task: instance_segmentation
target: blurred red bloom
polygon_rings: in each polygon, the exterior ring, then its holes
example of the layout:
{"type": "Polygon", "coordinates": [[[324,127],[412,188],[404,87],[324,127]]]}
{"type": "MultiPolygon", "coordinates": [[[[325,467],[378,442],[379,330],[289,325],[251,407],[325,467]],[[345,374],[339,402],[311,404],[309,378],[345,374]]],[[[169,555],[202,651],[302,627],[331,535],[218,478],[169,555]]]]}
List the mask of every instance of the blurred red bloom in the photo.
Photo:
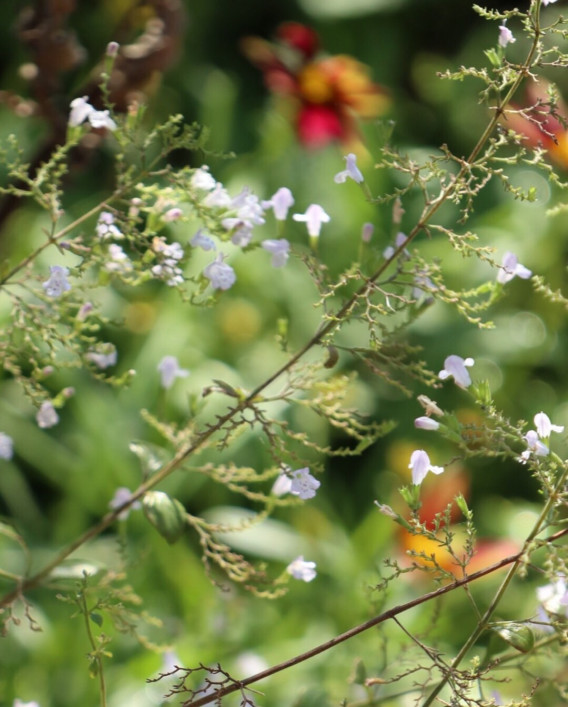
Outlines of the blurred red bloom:
{"type": "Polygon", "coordinates": [[[562,168],[568,169],[568,109],[560,97],[556,96],[550,85],[541,79],[539,83],[535,82],[530,83],[527,89],[525,105],[521,106],[512,104],[505,109],[504,116],[504,125],[526,138],[526,142],[533,148],[540,148],[547,151],[552,161],[562,168]]]}
{"type": "Polygon", "coordinates": [[[317,35],[311,28],[296,22],[288,22],[278,27],[275,44],[256,37],[246,37],[241,44],[248,59],[263,72],[265,84],[271,92],[285,96],[295,103],[295,120],[298,137],[304,145],[314,148],[321,147],[337,139],[346,149],[358,151],[360,140],[356,124],[356,118],[366,119],[375,117],[385,112],[391,102],[386,90],[370,80],[368,67],[348,55],[323,56],[318,53],[319,43],[317,35]]]}

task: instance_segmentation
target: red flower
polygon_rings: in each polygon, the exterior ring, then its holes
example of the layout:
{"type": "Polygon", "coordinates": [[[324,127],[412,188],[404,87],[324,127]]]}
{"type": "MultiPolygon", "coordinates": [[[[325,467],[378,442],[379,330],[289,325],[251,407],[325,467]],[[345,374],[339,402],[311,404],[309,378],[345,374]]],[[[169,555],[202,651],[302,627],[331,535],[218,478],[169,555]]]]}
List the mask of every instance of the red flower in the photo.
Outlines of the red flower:
{"type": "Polygon", "coordinates": [[[310,28],[298,23],[289,22],[281,25],[277,31],[277,42],[272,44],[255,37],[246,38],[242,44],[243,50],[249,59],[263,72],[265,82],[270,91],[287,96],[296,101],[296,129],[301,142],[308,147],[321,147],[336,139],[347,149],[356,150],[360,143],[356,122],[357,118],[372,118],[384,112],[391,102],[383,88],[371,81],[367,67],[350,56],[342,55],[320,58],[317,54],[319,44],[316,33],[310,28]]]}
{"type": "Polygon", "coordinates": [[[532,82],[526,90],[526,106],[510,105],[504,110],[504,125],[525,138],[530,147],[545,149],[553,161],[563,168],[568,169],[568,132],[567,128],[568,112],[565,104],[560,98],[556,99],[550,85],[541,79],[540,83],[532,82]]]}

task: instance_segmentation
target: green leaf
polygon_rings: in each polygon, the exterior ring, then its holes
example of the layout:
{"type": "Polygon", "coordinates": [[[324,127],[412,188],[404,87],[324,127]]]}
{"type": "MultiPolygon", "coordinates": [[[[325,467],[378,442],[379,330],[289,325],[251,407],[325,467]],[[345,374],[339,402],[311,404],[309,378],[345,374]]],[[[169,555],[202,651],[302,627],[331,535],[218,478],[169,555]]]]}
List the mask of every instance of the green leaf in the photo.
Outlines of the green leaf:
{"type": "Polygon", "coordinates": [[[92,611],[89,615],[91,620],[98,626],[101,627],[103,623],[103,618],[100,614],[93,612],[92,611]]]}

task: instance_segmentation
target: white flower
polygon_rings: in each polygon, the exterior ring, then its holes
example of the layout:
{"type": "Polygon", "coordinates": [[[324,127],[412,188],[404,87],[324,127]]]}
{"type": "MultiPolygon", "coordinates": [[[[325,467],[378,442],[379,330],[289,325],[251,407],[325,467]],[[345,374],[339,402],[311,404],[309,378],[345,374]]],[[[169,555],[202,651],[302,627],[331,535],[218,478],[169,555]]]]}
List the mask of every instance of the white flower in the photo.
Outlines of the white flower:
{"type": "Polygon", "coordinates": [[[217,185],[216,181],[209,172],[209,166],[203,166],[200,168],[196,169],[191,178],[191,184],[194,188],[201,189],[205,191],[212,191],[217,185]]]}
{"type": "Polygon", "coordinates": [[[235,283],[236,279],[235,273],[232,267],[223,262],[223,255],[219,254],[216,260],[210,263],[203,271],[204,276],[210,280],[211,286],[215,289],[227,290],[235,283]]]}
{"type": "Polygon", "coordinates": [[[439,429],[440,423],[430,417],[426,416],[420,416],[414,420],[414,424],[416,428],[434,431],[439,429]]]}
{"type": "Polygon", "coordinates": [[[277,496],[282,496],[290,492],[292,487],[292,480],[290,476],[285,473],[280,473],[276,479],[270,492],[277,496]]]}
{"type": "Polygon", "coordinates": [[[410,460],[409,467],[412,471],[412,476],[413,484],[420,485],[429,471],[437,475],[444,472],[444,468],[439,466],[435,466],[431,464],[428,454],[423,450],[415,450],[412,454],[410,460]]]}
{"type": "Polygon", "coordinates": [[[116,130],[117,126],[115,122],[110,116],[108,110],[104,110],[100,111],[92,109],[88,116],[88,120],[90,124],[93,128],[104,128],[112,131],[116,130]]]}
{"type": "Polygon", "coordinates": [[[120,246],[114,243],[109,245],[108,249],[108,253],[110,260],[104,266],[107,271],[112,272],[124,273],[132,271],[132,264],[129,258],[120,246]]]}
{"type": "Polygon", "coordinates": [[[123,234],[114,223],[114,215],[110,212],[104,211],[100,213],[96,228],[96,232],[98,237],[103,240],[110,238],[119,239],[123,238],[123,234]]]}
{"type": "Polygon", "coordinates": [[[289,564],[286,570],[290,575],[296,579],[308,582],[312,581],[316,576],[316,562],[304,561],[303,555],[299,555],[293,562],[289,564]]]}
{"type": "Polygon", "coordinates": [[[285,239],[270,239],[262,241],[261,246],[273,255],[271,262],[273,267],[277,268],[282,267],[285,265],[289,257],[290,243],[285,239]]]}
{"type": "Polygon", "coordinates": [[[469,357],[464,359],[456,355],[449,355],[444,362],[444,369],[439,372],[439,378],[444,380],[451,376],[459,387],[466,388],[471,384],[471,379],[466,367],[470,367],[474,365],[474,359],[469,357]]]}
{"type": "Polygon", "coordinates": [[[547,5],[552,4],[558,1],[556,0],[542,0],[542,5],[545,6],[549,6],[547,5]]]}
{"type": "Polygon", "coordinates": [[[564,431],[564,426],[554,425],[551,422],[549,417],[543,412],[539,412],[534,417],[534,422],[538,436],[542,439],[549,439],[551,432],[555,432],[560,433],[564,431]]]}
{"type": "Polygon", "coordinates": [[[59,421],[59,417],[53,405],[50,401],[44,401],[41,405],[36,415],[36,420],[39,427],[43,429],[49,428],[55,426],[59,421]]]}
{"type": "Polygon", "coordinates": [[[0,432],[0,458],[6,460],[12,459],[13,455],[13,441],[11,437],[4,432],[0,432]]]}
{"type": "MultiPolygon", "coordinates": [[[[129,488],[123,487],[117,488],[113,497],[109,503],[109,507],[112,509],[118,508],[131,497],[132,493],[129,488]]],[[[140,501],[136,501],[120,512],[117,517],[120,520],[125,520],[128,516],[131,510],[135,510],[141,508],[141,505],[140,501]]]]}
{"type": "Polygon", "coordinates": [[[564,577],[559,577],[556,581],[550,584],[537,588],[536,592],[538,600],[547,613],[568,615],[568,589],[564,577]]]}
{"type": "Polygon", "coordinates": [[[316,204],[310,204],[304,214],[293,214],[293,220],[300,222],[306,222],[308,233],[310,237],[319,237],[322,224],[330,221],[330,217],[320,205],[316,204]]]}
{"type": "Polygon", "coordinates": [[[209,190],[209,194],[204,198],[203,203],[205,206],[212,207],[219,207],[226,208],[231,206],[232,200],[229,194],[221,183],[216,183],[214,187],[209,190]]]}
{"type": "Polygon", "coordinates": [[[303,500],[307,500],[315,497],[317,489],[320,487],[321,483],[309,473],[309,468],[307,467],[290,472],[291,483],[290,492],[294,495],[298,496],[303,500]]]}
{"type": "Polygon", "coordinates": [[[505,284],[517,276],[523,279],[527,279],[531,277],[533,271],[531,271],[519,263],[517,256],[508,250],[503,256],[501,268],[497,275],[497,282],[501,284],[505,284]]]}
{"type": "Polygon", "coordinates": [[[281,221],[286,220],[289,208],[294,204],[294,199],[291,191],[286,187],[280,187],[275,193],[270,200],[265,200],[261,202],[262,207],[265,209],[272,207],[276,220],[281,221]]]}
{"type": "Polygon", "coordinates": [[[73,99],[70,104],[70,108],[71,108],[68,121],[69,126],[76,127],[83,123],[95,109],[90,104],[87,100],[87,96],[84,96],[73,99]]]}
{"type": "Polygon", "coordinates": [[[157,367],[157,369],[161,376],[161,383],[163,387],[167,389],[171,387],[177,377],[186,377],[190,374],[188,370],[180,368],[177,357],[171,355],[167,355],[162,358],[157,367]]]}
{"type": "Polygon", "coordinates": [[[86,359],[92,362],[100,369],[105,369],[116,364],[117,360],[117,352],[116,347],[112,344],[102,344],[97,346],[98,349],[87,352],[86,359]]]}
{"type": "MultiPolygon", "coordinates": [[[[395,251],[399,249],[409,238],[402,232],[398,232],[396,236],[395,241],[395,246],[388,246],[383,252],[383,257],[388,260],[394,255],[395,251]]],[[[405,256],[410,255],[406,249],[402,251],[405,256]]]]}
{"type": "Polygon", "coordinates": [[[40,707],[39,703],[35,701],[28,702],[24,702],[17,698],[16,698],[13,703],[13,707],[40,707]]]}
{"type": "Polygon", "coordinates": [[[43,287],[47,295],[55,298],[61,296],[66,291],[70,290],[71,286],[67,279],[69,272],[68,268],[63,266],[55,265],[50,267],[50,278],[42,284],[43,287]]]}
{"type": "Polygon", "coordinates": [[[516,40],[513,35],[510,29],[505,26],[505,20],[503,24],[499,26],[499,35],[498,42],[501,47],[506,47],[510,43],[514,43],[516,40]]]}
{"type": "Polygon", "coordinates": [[[195,234],[191,240],[189,241],[192,246],[202,248],[204,251],[215,250],[216,248],[215,244],[212,238],[205,234],[201,228],[195,234]]]}
{"type": "Polygon", "coordinates": [[[336,174],[334,178],[335,183],[344,183],[349,178],[353,179],[355,182],[360,183],[364,181],[364,177],[357,166],[356,161],[357,159],[355,153],[350,153],[345,156],[346,164],[346,169],[336,174]]]}

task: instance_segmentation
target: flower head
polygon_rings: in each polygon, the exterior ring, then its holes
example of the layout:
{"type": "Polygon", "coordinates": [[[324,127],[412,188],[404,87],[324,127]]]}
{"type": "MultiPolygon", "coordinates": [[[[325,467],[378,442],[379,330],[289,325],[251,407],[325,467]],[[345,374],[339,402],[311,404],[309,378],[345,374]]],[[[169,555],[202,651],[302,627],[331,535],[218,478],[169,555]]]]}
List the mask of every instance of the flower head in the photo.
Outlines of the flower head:
{"type": "Polygon", "coordinates": [[[309,468],[305,467],[297,470],[290,473],[291,481],[290,493],[299,497],[303,500],[307,500],[315,497],[317,489],[320,487],[321,483],[309,473],[309,468]]]}
{"type": "Polygon", "coordinates": [[[439,429],[440,423],[428,416],[420,416],[414,420],[414,424],[416,428],[434,431],[439,429]]]}
{"type": "MultiPolygon", "coordinates": [[[[117,488],[113,497],[109,503],[109,507],[112,509],[118,508],[131,498],[132,492],[126,486],[117,488]]],[[[120,520],[125,520],[128,516],[131,510],[135,510],[141,508],[141,504],[140,501],[136,501],[120,512],[117,517],[120,520]]]]}
{"type": "Polygon", "coordinates": [[[272,266],[276,268],[283,267],[286,263],[289,257],[290,243],[285,239],[279,239],[275,240],[269,239],[261,242],[263,248],[272,254],[272,266]]]}
{"type": "Polygon", "coordinates": [[[43,429],[49,428],[55,426],[59,421],[59,417],[53,405],[50,401],[44,401],[41,405],[36,415],[36,420],[39,427],[43,429]]]}
{"type": "Polygon", "coordinates": [[[280,187],[275,193],[270,200],[265,200],[261,202],[263,209],[272,208],[276,220],[281,221],[286,220],[289,208],[294,204],[294,199],[291,191],[286,187],[280,187]]]}
{"type": "Polygon", "coordinates": [[[223,255],[219,254],[216,259],[203,269],[203,275],[210,280],[211,286],[215,289],[227,290],[236,282],[236,274],[231,266],[223,262],[223,255]]]}
{"type": "Polygon", "coordinates": [[[346,164],[346,169],[337,173],[334,178],[335,183],[344,183],[349,178],[358,183],[365,181],[363,175],[357,166],[356,161],[357,159],[355,153],[350,153],[345,156],[346,164]]]}
{"type": "Polygon", "coordinates": [[[543,412],[539,412],[534,417],[534,422],[538,436],[542,439],[549,439],[551,432],[560,433],[564,431],[564,426],[561,426],[552,424],[550,418],[543,412]]]}
{"type": "Polygon", "coordinates": [[[43,287],[47,295],[55,298],[60,296],[65,292],[71,289],[71,286],[67,279],[69,272],[68,268],[63,266],[55,265],[50,267],[50,278],[42,284],[43,287]]]}
{"type": "Polygon", "coordinates": [[[186,377],[190,374],[188,370],[180,368],[177,357],[171,355],[167,355],[162,358],[158,364],[157,369],[161,376],[161,385],[166,389],[170,388],[173,384],[176,378],[181,377],[186,377]]]}
{"type": "Polygon", "coordinates": [[[453,377],[455,382],[459,387],[466,388],[471,384],[471,379],[466,367],[470,367],[474,365],[474,359],[469,357],[465,359],[456,355],[449,355],[444,362],[444,369],[439,372],[439,378],[443,380],[447,379],[449,377],[453,377]]]}
{"type": "Polygon", "coordinates": [[[6,460],[12,459],[13,455],[13,441],[11,437],[3,432],[0,432],[0,458],[6,460]]]}
{"type": "Polygon", "coordinates": [[[298,222],[306,222],[308,233],[310,237],[319,237],[322,224],[330,221],[330,217],[320,205],[316,204],[311,204],[304,214],[294,214],[293,219],[298,222]]]}
{"type": "Polygon", "coordinates": [[[423,450],[415,450],[412,454],[410,460],[409,467],[412,471],[412,480],[414,485],[420,485],[429,471],[437,475],[444,472],[444,468],[440,466],[435,466],[431,464],[428,454],[423,450]]]}
{"type": "Polygon", "coordinates": [[[216,248],[215,243],[211,237],[207,235],[201,228],[195,234],[190,241],[190,244],[195,247],[200,247],[203,251],[215,250],[216,248]]]}
{"type": "Polygon", "coordinates": [[[307,582],[312,581],[316,576],[316,562],[304,561],[303,555],[300,555],[292,562],[288,566],[286,570],[290,575],[296,579],[307,582]]]}
{"type": "Polygon", "coordinates": [[[513,35],[511,31],[505,24],[505,20],[502,25],[499,26],[499,37],[498,42],[501,47],[506,47],[510,43],[514,43],[516,40],[513,35]]]}
{"type": "Polygon", "coordinates": [[[531,278],[532,272],[518,262],[517,256],[508,250],[503,256],[501,268],[498,273],[497,278],[497,283],[505,284],[517,276],[523,279],[531,278]]]}

